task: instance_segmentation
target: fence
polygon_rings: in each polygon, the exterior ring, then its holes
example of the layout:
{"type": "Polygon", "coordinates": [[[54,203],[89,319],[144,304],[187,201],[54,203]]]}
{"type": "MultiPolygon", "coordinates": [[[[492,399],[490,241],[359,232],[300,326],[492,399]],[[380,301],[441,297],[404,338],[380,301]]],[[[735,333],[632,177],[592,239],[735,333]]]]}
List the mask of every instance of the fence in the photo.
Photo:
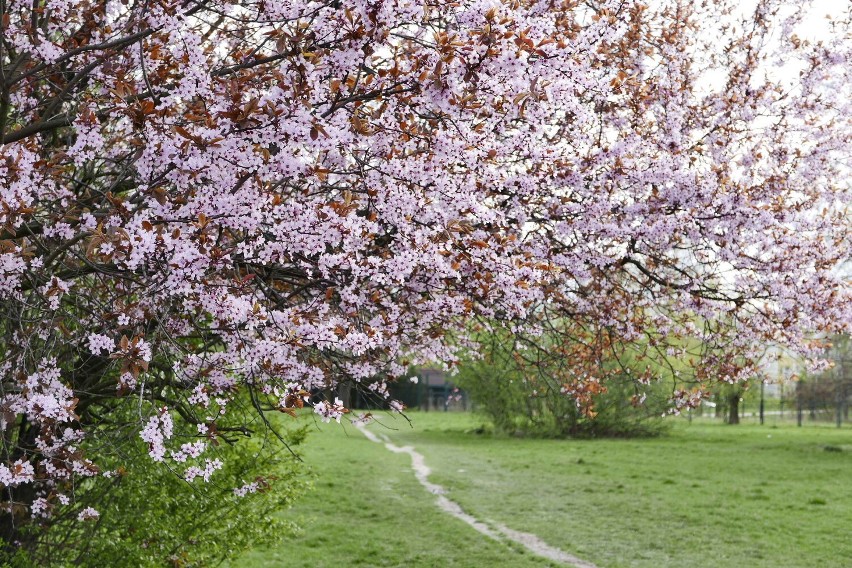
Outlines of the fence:
{"type": "MultiPolygon", "coordinates": [[[[767,424],[794,423],[800,426],[811,424],[825,425],[830,424],[840,427],[845,423],[849,422],[850,398],[852,391],[852,380],[817,378],[806,382],[802,381],[796,383],[791,395],[783,397],[740,399],[738,413],[741,422],[767,424]]],[[[706,404],[686,415],[690,420],[695,418],[727,421],[728,417],[721,405],[706,404]]]]}

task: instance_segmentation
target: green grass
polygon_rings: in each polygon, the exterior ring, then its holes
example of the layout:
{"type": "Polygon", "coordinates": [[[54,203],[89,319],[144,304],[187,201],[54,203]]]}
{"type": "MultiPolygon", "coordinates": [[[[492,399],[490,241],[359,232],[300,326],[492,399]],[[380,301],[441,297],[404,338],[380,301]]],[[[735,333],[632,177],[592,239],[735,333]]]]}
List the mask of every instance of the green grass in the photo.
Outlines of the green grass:
{"type": "MultiPolygon", "coordinates": [[[[385,433],[397,445],[415,445],[433,471],[430,480],[448,488],[449,496],[474,516],[537,535],[550,544],[603,567],[632,566],[744,566],[755,567],[852,566],[852,540],[847,537],[852,521],[852,428],[739,425],[733,427],[696,420],[690,425],[681,420],[667,437],[642,440],[531,440],[479,435],[472,431],[482,421],[468,414],[412,414],[414,429],[402,420],[384,419],[393,429],[371,426],[372,431],[385,433]]],[[[274,551],[256,551],[234,566],[550,566],[549,562],[485,538],[437,509],[432,498],[415,482],[408,456],[394,454],[367,440],[352,428],[335,427],[325,427],[308,441],[306,459],[317,471],[316,489],[286,515],[304,527],[304,533],[274,551]]]]}
{"type": "Polygon", "coordinates": [[[304,495],[295,507],[281,514],[301,527],[301,533],[275,548],[254,550],[230,566],[248,568],[283,567],[289,568],[358,567],[451,567],[466,568],[504,566],[527,568],[556,565],[541,560],[522,549],[491,540],[436,508],[434,496],[425,492],[413,475],[409,456],[391,453],[382,445],[370,442],[352,426],[317,423],[317,431],[310,436],[304,447],[304,460],[315,473],[314,490],[304,495]]]}

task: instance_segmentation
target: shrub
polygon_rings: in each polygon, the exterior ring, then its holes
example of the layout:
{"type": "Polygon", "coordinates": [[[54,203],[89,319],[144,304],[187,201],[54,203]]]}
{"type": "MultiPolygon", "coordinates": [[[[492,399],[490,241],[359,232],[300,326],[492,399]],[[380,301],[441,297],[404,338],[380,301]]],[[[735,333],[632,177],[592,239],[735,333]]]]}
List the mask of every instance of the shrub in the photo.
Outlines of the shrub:
{"type": "MultiPolygon", "coordinates": [[[[207,481],[188,482],[166,465],[152,460],[142,440],[99,451],[100,463],[111,465],[118,472],[113,477],[90,480],[73,490],[77,505],[63,510],[57,506],[57,516],[40,524],[32,524],[29,528],[37,537],[29,555],[20,554],[4,559],[8,566],[57,566],[126,567],[171,566],[186,568],[215,566],[250,547],[273,544],[297,529],[280,514],[307,485],[307,478],[297,456],[276,439],[251,439],[235,444],[222,443],[215,452],[224,465],[207,481]],[[79,519],[86,503],[97,503],[98,517],[81,523],[79,519]]],[[[305,427],[288,431],[284,436],[289,448],[295,448],[305,438],[305,427]]]]}
{"type": "Polygon", "coordinates": [[[490,347],[479,357],[472,357],[462,363],[456,382],[469,394],[477,410],[490,418],[496,429],[509,434],[542,437],[622,437],[659,435],[665,429],[661,417],[667,408],[670,394],[662,384],[642,385],[633,380],[624,361],[604,363],[602,369],[606,377],[591,395],[584,393],[582,397],[572,396],[569,385],[560,375],[558,358],[547,361],[538,360],[534,366],[526,365],[509,334],[497,331],[492,341],[482,343],[490,347]]]}

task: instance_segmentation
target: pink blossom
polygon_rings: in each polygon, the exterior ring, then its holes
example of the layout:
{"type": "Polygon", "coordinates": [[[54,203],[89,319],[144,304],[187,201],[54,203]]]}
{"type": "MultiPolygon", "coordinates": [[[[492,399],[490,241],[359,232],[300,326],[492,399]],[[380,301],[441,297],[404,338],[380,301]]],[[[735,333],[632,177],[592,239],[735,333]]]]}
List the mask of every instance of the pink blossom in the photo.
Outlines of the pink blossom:
{"type": "Polygon", "coordinates": [[[335,398],[334,402],[330,403],[326,401],[321,401],[314,405],[314,409],[315,413],[321,416],[323,422],[329,422],[332,420],[339,422],[344,413],[349,411],[342,406],[342,402],[339,398],[335,398]]]}
{"type": "Polygon", "coordinates": [[[115,348],[115,343],[113,339],[108,336],[95,333],[93,333],[88,336],[88,347],[90,352],[96,355],[100,355],[103,352],[107,354],[111,353],[115,348]]]}
{"type": "Polygon", "coordinates": [[[156,415],[150,417],[145,427],[139,435],[149,446],[149,455],[156,461],[163,461],[166,453],[165,441],[171,438],[173,430],[173,423],[170,415],[164,406],[156,415]]]}
{"type": "Polygon", "coordinates": [[[100,513],[92,507],[87,507],[80,511],[77,517],[78,521],[96,520],[100,517],[100,513]]]}

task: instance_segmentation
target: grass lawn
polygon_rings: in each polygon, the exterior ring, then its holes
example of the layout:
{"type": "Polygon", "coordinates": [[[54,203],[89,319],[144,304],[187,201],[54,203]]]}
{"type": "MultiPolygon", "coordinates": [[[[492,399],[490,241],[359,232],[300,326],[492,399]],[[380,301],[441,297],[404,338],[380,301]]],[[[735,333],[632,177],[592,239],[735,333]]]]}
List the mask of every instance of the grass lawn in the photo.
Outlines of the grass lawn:
{"type": "MultiPolygon", "coordinates": [[[[414,445],[432,470],[431,481],[445,486],[449,497],[479,519],[538,535],[547,543],[601,566],[772,566],[852,566],[852,539],[847,538],[852,521],[852,429],[813,425],[807,427],[742,425],[731,427],[718,423],[678,421],[668,437],[642,440],[531,440],[478,435],[472,431],[483,421],[466,413],[412,413],[413,429],[401,418],[383,417],[384,426],[373,424],[370,430],[387,435],[395,445],[414,445]]],[[[355,428],[325,425],[308,440],[305,459],[317,473],[316,488],[284,515],[304,527],[302,533],[275,550],[255,551],[233,566],[549,566],[553,565],[516,547],[491,541],[438,509],[411,472],[409,455],[389,453],[382,445],[369,442],[355,428]]]]}
{"type": "Polygon", "coordinates": [[[314,490],[306,494],[292,509],[282,512],[285,517],[301,527],[300,533],[275,549],[256,549],[230,565],[234,568],[297,567],[312,568],[335,567],[462,567],[466,568],[504,566],[527,568],[557,565],[541,560],[524,549],[491,540],[475,531],[466,524],[440,511],[435,505],[435,497],[424,490],[412,473],[410,456],[390,453],[383,445],[368,441],[355,427],[318,423],[303,448],[304,459],[316,475],[314,490]]]}

